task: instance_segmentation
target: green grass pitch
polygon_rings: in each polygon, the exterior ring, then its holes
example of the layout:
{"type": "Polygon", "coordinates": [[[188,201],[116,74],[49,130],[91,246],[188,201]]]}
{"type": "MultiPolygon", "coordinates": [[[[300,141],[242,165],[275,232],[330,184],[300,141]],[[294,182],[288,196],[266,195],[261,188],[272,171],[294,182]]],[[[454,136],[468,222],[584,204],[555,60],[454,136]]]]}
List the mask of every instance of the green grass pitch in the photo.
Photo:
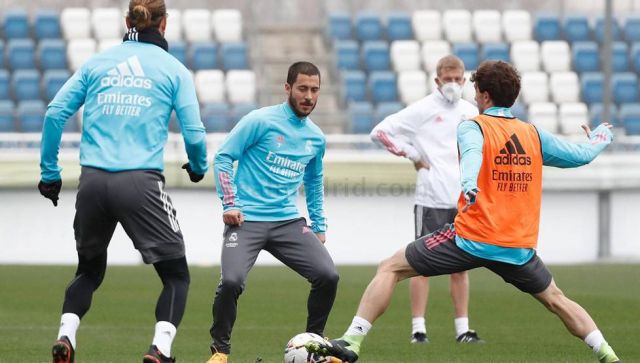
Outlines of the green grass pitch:
{"type": "MultiPolygon", "coordinates": [[[[569,335],[560,321],[529,296],[519,292],[485,269],[470,272],[471,288],[470,323],[488,343],[480,346],[458,346],[453,339],[453,315],[446,277],[433,278],[427,318],[430,344],[418,346],[409,344],[410,318],[406,281],[399,285],[389,310],[375,324],[363,346],[360,362],[595,362],[593,355],[583,342],[569,335]]],[[[140,362],[153,336],[154,308],[161,285],[151,266],[109,266],[103,285],[94,296],[92,308],[82,321],[78,335],[76,362],[140,362]]],[[[57,332],[64,289],[73,276],[74,266],[0,266],[0,362],[50,362],[49,350],[57,332]]],[[[251,270],[245,291],[240,298],[238,317],[233,335],[233,350],[230,362],[256,362],[258,356],[264,362],[282,362],[283,348],[289,338],[304,330],[308,283],[285,267],[260,267],[251,270]]],[[[616,265],[595,264],[578,266],[551,266],[555,279],[566,294],[578,302],[590,312],[611,344],[625,362],[640,362],[640,345],[638,341],[640,330],[640,265],[616,265]]],[[[173,346],[173,353],[180,362],[204,362],[209,356],[209,328],[211,321],[211,303],[219,277],[219,267],[191,267],[192,281],[187,310],[173,346]]],[[[337,298],[325,333],[332,338],[341,335],[350,322],[362,292],[376,270],[373,266],[350,267],[339,266],[341,279],[337,298]]]]}

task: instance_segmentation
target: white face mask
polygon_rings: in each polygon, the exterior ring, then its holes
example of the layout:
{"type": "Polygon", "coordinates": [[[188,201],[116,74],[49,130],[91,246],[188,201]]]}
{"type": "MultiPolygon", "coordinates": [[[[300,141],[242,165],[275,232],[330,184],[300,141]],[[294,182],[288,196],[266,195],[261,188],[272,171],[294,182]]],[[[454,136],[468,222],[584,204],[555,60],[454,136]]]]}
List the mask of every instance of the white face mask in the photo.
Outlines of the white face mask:
{"type": "Polygon", "coordinates": [[[463,90],[459,83],[453,82],[442,84],[441,88],[441,92],[445,98],[450,103],[455,104],[461,99],[463,90]]]}

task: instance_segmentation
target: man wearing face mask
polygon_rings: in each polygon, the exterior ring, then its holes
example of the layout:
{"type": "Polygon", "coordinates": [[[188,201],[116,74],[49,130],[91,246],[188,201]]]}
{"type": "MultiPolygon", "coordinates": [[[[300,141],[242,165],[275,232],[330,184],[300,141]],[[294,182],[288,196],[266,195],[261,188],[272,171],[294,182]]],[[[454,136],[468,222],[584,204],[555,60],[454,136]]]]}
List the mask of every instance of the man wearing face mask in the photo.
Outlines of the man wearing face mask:
{"type": "MultiPolygon", "coordinates": [[[[462,120],[472,118],[478,114],[477,108],[469,102],[461,98],[464,79],[464,63],[455,55],[448,55],[439,60],[435,80],[438,88],[429,95],[398,112],[387,117],[374,128],[370,135],[373,141],[380,144],[393,154],[410,159],[418,172],[416,185],[414,213],[415,221],[415,238],[431,233],[447,223],[453,223],[457,212],[456,205],[460,190],[460,174],[458,163],[456,132],[458,125],[462,120]]],[[[468,311],[469,285],[467,271],[450,274],[450,290],[455,312],[454,326],[456,341],[463,343],[474,343],[481,342],[476,332],[469,329],[468,311]]],[[[425,318],[429,287],[428,277],[417,276],[410,279],[410,295],[412,315],[412,328],[411,343],[428,343],[425,318]]]]}

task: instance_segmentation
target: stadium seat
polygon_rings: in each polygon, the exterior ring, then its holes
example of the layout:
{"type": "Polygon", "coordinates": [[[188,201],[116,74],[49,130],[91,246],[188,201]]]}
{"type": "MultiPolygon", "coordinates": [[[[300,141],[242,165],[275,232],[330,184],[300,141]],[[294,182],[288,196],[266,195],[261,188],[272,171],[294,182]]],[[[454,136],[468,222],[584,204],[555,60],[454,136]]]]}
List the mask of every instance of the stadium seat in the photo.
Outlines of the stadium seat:
{"type": "Polygon", "coordinates": [[[8,41],[7,46],[7,51],[8,65],[12,70],[23,69],[35,69],[35,45],[33,39],[13,39],[8,41]]]}
{"type": "Polygon", "coordinates": [[[14,105],[12,101],[6,100],[0,100],[0,132],[15,132],[16,130],[14,119],[14,105]]]}
{"type": "Polygon", "coordinates": [[[366,94],[366,77],[363,71],[357,70],[352,71],[343,71],[341,75],[342,81],[342,85],[343,99],[348,102],[351,101],[365,101],[367,97],[366,94]]]}
{"type": "Polygon", "coordinates": [[[469,71],[465,71],[464,75],[465,81],[463,88],[462,98],[474,104],[476,103],[474,98],[476,93],[475,90],[474,83],[470,81],[473,72],[469,71]]]}
{"type": "Polygon", "coordinates": [[[512,113],[513,116],[522,121],[529,122],[529,120],[526,106],[521,102],[516,101],[512,107],[510,109],[512,113]]]}
{"type": "Polygon", "coordinates": [[[529,105],[528,113],[529,121],[537,127],[539,127],[549,132],[554,133],[558,133],[558,129],[557,108],[554,103],[544,102],[539,103],[533,103],[529,105]]]}
{"type": "Polygon", "coordinates": [[[613,98],[613,101],[618,104],[629,103],[635,103],[639,101],[638,96],[638,79],[636,73],[626,72],[621,73],[613,73],[611,80],[611,86],[613,98]]]}
{"type": "Polygon", "coordinates": [[[196,43],[192,43],[189,49],[189,57],[191,66],[190,68],[194,71],[202,70],[207,69],[214,69],[218,68],[217,53],[218,48],[217,43],[211,42],[198,42],[196,43]]]}
{"type": "Polygon", "coordinates": [[[61,13],[60,20],[63,34],[65,39],[69,40],[78,39],[87,39],[91,37],[91,26],[90,21],[91,15],[89,9],[85,8],[64,8],[61,13]]]}
{"type": "Polygon", "coordinates": [[[412,17],[412,25],[415,37],[419,42],[441,40],[442,38],[442,25],[440,12],[435,10],[418,10],[413,12],[412,17]]]}
{"type": "Polygon", "coordinates": [[[187,59],[187,46],[185,42],[180,40],[176,40],[176,41],[171,42],[169,48],[169,53],[172,55],[184,65],[186,66],[188,64],[187,59]]]}
{"type": "Polygon", "coordinates": [[[619,42],[614,42],[612,46],[612,72],[625,72],[629,71],[629,55],[627,43],[621,41],[619,42]]]}
{"type": "Polygon", "coordinates": [[[459,9],[461,10],[448,10],[444,11],[442,20],[444,29],[445,37],[449,42],[468,42],[472,41],[471,14],[468,10],[459,9]]]}
{"type": "Polygon", "coordinates": [[[173,46],[173,42],[179,41],[183,41],[182,30],[182,13],[180,9],[171,8],[167,10],[167,25],[165,31],[165,38],[169,43],[169,50],[173,46]]]}
{"type": "Polygon", "coordinates": [[[387,15],[387,36],[390,41],[403,40],[410,40],[414,39],[413,34],[411,21],[411,17],[407,13],[401,12],[397,12],[387,15]]]}
{"type": "Polygon", "coordinates": [[[510,51],[508,43],[486,43],[482,45],[481,54],[481,60],[501,60],[505,62],[510,63],[510,51]]]}
{"type": "Polygon", "coordinates": [[[479,51],[477,43],[473,42],[469,42],[467,43],[457,43],[453,45],[453,54],[460,58],[464,62],[465,69],[470,70],[475,70],[478,66],[480,62],[479,55],[479,51]]]}
{"type": "Polygon", "coordinates": [[[45,72],[43,76],[43,86],[45,101],[50,102],[54,97],[59,90],[64,84],[71,76],[70,72],[66,70],[50,70],[45,72]]]}
{"type": "Polygon", "coordinates": [[[28,16],[27,12],[23,9],[11,9],[4,12],[3,21],[3,29],[4,37],[9,40],[12,39],[22,39],[30,37],[28,16]]]}
{"type": "Polygon", "coordinates": [[[62,39],[44,39],[39,42],[37,52],[39,61],[40,69],[44,70],[59,69],[67,69],[67,58],[65,44],[62,39]]]}
{"type": "Polygon", "coordinates": [[[230,111],[230,120],[233,126],[243,117],[252,111],[257,109],[260,107],[254,103],[241,103],[239,104],[233,105],[230,111]]]}
{"type": "Polygon", "coordinates": [[[623,104],[620,108],[619,116],[620,120],[624,127],[626,135],[640,135],[640,104],[623,104]]]}
{"type": "Polygon", "coordinates": [[[326,27],[326,34],[329,39],[349,40],[352,39],[352,24],[351,19],[349,15],[345,13],[334,13],[329,15],[328,19],[328,23],[326,27]]]}
{"type": "Polygon", "coordinates": [[[60,18],[58,12],[51,10],[36,10],[34,17],[34,35],[37,40],[48,39],[57,39],[61,38],[60,18]]]}
{"type": "Polygon", "coordinates": [[[372,104],[368,102],[351,102],[348,106],[348,113],[350,118],[351,124],[351,133],[362,134],[367,134],[374,128],[373,108],[372,104]]]}
{"type": "Polygon", "coordinates": [[[600,70],[600,58],[598,45],[594,42],[575,42],[572,49],[574,69],[577,73],[588,72],[596,72],[600,70]]]}
{"type": "Polygon", "coordinates": [[[95,8],[92,13],[91,24],[92,24],[94,37],[98,40],[107,39],[118,38],[124,35],[126,27],[124,21],[124,17],[119,8],[95,8]]]}
{"type": "Polygon", "coordinates": [[[374,14],[363,12],[356,15],[355,20],[355,28],[356,38],[360,41],[370,41],[381,40],[383,36],[383,29],[380,17],[374,14]]]}
{"type": "MultiPolygon", "coordinates": [[[[97,48],[97,52],[99,53],[111,48],[119,45],[123,43],[123,40],[120,38],[111,38],[109,39],[103,39],[98,42],[97,48]]],[[[171,46],[173,47],[173,42],[171,46]]]]}
{"type": "Polygon", "coordinates": [[[486,43],[493,42],[491,43],[501,42],[502,38],[502,34],[501,15],[499,11],[495,10],[476,10],[473,14],[472,22],[476,40],[481,43],[486,43]]]}
{"type": "Polygon", "coordinates": [[[233,42],[229,43],[221,43],[221,55],[222,67],[226,70],[232,70],[249,69],[247,48],[247,44],[243,42],[233,42]]]}
{"type": "Polygon", "coordinates": [[[527,105],[535,102],[547,102],[549,95],[548,78],[546,72],[533,71],[535,72],[523,72],[521,82],[521,95],[523,100],[527,105]]]}
{"type": "Polygon", "coordinates": [[[67,58],[69,65],[70,69],[75,72],[78,69],[91,57],[95,54],[96,50],[96,41],[93,39],[73,39],[68,42],[67,47],[67,58]]]}
{"type": "Polygon", "coordinates": [[[419,70],[421,61],[420,54],[420,46],[418,42],[413,40],[401,40],[397,41],[393,41],[390,48],[391,62],[393,65],[393,69],[397,72],[406,71],[419,70]]]}
{"type": "Polygon", "coordinates": [[[581,87],[582,99],[584,103],[591,104],[603,101],[604,87],[604,81],[603,74],[598,72],[587,72],[581,75],[581,87]]]}
{"type": "Polygon", "coordinates": [[[562,134],[571,135],[584,134],[584,130],[580,126],[589,123],[589,116],[587,106],[581,102],[576,102],[574,103],[561,103],[559,109],[559,125],[562,134]]]}
{"type": "Polygon", "coordinates": [[[561,40],[561,29],[559,17],[557,15],[549,14],[544,15],[539,15],[535,18],[534,25],[534,38],[539,42],[555,40],[561,40]]]}
{"type": "Polygon", "coordinates": [[[1,38],[0,41],[0,69],[6,68],[5,61],[5,44],[3,40],[1,38]]]}
{"type": "Polygon", "coordinates": [[[521,72],[540,71],[540,61],[539,42],[529,40],[527,41],[516,41],[511,44],[511,59],[516,68],[521,72]]]}
{"type": "Polygon", "coordinates": [[[8,71],[0,68],[0,100],[9,100],[11,95],[10,92],[10,75],[8,71]]]}
{"type": "Polygon", "coordinates": [[[374,123],[379,123],[388,116],[395,113],[403,109],[403,105],[398,102],[381,102],[376,105],[374,112],[374,123]]]}
{"type": "Polygon", "coordinates": [[[355,70],[359,69],[360,65],[360,52],[358,42],[353,40],[336,40],[334,44],[334,49],[337,69],[342,70],[355,70]]]}
{"type": "Polygon", "coordinates": [[[188,8],[182,12],[182,20],[185,38],[189,42],[208,42],[212,40],[211,35],[212,31],[211,22],[211,12],[207,9],[198,9],[188,8]]]}
{"type": "Polygon", "coordinates": [[[434,92],[438,90],[438,86],[436,82],[437,74],[437,72],[433,72],[433,73],[427,75],[427,80],[428,88],[430,92],[434,92]]]}
{"type": "Polygon", "coordinates": [[[384,41],[364,41],[362,48],[362,57],[364,65],[364,69],[368,71],[375,71],[390,70],[390,56],[388,43],[384,41]]]}
{"type": "Polygon", "coordinates": [[[633,15],[626,18],[624,25],[624,39],[628,42],[633,42],[640,41],[640,15],[633,15]]]}
{"type": "Polygon", "coordinates": [[[242,42],[242,29],[243,28],[242,15],[240,11],[236,9],[220,9],[213,11],[212,17],[213,27],[217,42],[242,42]]]}
{"type": "Polygon", "coordinates": [[[631,45],[630,56],[631,64],[633,68],[636,72],[640,72],[640,42],[635,42],[631,45]]]}
{"type": "Polygon", "coordinates": [[[544,71],[551,72],[569,71],[571,68],[571,55],[569,46],[566,41],[543,41],[540,50],[541,59],[544,71]]]}
{"type": "Polygon", "coordinates": [[[430,73],[436,72],[437,62],[443,57],[447,55],[451,54],[451,48],[448,42],[441,40],[436,40],[434,41],[425,41],[422,46],[421,53],[423,62],[426,70],[430,73]]]}
{"type": "Polygon", "coordinates": [[[586,16],[566,16],[563,23],[564,31],[564,37],[567,41],[572,43],[578,41],[592,41],[590,30],[589,22],[586,16]]]}
{"type": "Polygon", "coordinates": [[[206,103],[217,103],[225,101],[225,90],[224,75],[221,70],[200,70],[195,73],[194,81],[199,102],[206,103]]]}
{"type": "Polygon", "coordinates": [[[426,73],[420,70],[413,71],[403,71],[398,73],[398,82],[397,86],[400,99],[404,104],[410,104],[425,97],[428,93],[427,82],[427,77],[426,73]]]}
{"type": "Polygon", "coordinates": [[[250,70],[232,70],[227,72],[225,82],[225,84],[229,102],[233,104],[254,103],[256,94],[256,77],[254,72],[250,70]]]}
{"type": "Polygon", "coordinates": [[[620,120],[619,116],[618,109],[615,104],[611,104],[609,110],[609,117],[605,119],[604,116],[604,108],[602,103],[593,103],[590,108],[590,123],[591,127],[595,127],[605,121],[610,123],[614,125],[614,127],[622,127],[624,126],[620,120]]]}
{"type": "Polygon", "coordinates": [[[16,118],[18,122],[20,131],[25,132],[41,132],[43,124],[45,109],[44,103],[40,100],[29,100],[25,101],[19,102],[16,111],[16,118]]]}
{"type": "Polygon", "coordinates": [[[531,16],[528,10],[507,10],[503,12],[502,19],[502,27],[504,30],[505,38],[508,42],[512,43],[516,41],[522,41],[531,40],[532,27],[531,22],[531,16]]]}
{"type": "Polygon", "coordinates": [[[18,101],[31,100],[37,100],[41,99],[40,85],[41,81],[40,74],[35,70],[15,70],[12,75],[12,86],[14,98],[18,101]]]}
{"type": "Polygon", "coordinates": [[[550,89],[552,101],[557,103],[574,102],[580,101],[580,89],[578,77],[575,72],[554,72],[550,74],[550,89]]]}
{"type": "Polygon", "coordinates": [[[204,104],[201,110],[201,117],[207,133],[227,132],[231,129],[230,114],[229,106],[223,102],[211,103],[204,104]]]}
{"type": "Polygon", "coordinates": [[[398,100],[397,81],[395,74],[389,71],[375,71],[370,73],[368,82],[368,86],[372,101],[376,103],[381,102],[395,102],[398,100]]]}
{"type": "MultiPolygon", "coordinates": [[[[595,39],[598,43],[602,43],[604,39],[604,18],[600,15],[596,20],[594,31],[595,39]]],[[[619,24],[616,17],[612,17],[612,40],[616,41],[621,40],[621,33],[619,24]]]]}

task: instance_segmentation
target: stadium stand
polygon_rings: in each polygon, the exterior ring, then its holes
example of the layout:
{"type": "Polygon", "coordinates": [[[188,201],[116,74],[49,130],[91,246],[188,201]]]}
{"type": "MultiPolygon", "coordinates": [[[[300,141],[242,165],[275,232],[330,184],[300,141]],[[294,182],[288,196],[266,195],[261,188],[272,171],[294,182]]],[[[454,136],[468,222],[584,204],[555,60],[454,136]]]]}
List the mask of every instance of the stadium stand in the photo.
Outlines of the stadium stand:
{"type": "Polygon", "coordinates": [[[621,122],[624,127],[626,134],[631,135],[640,135],[640,104],[623,104],[620,108],[619,117],[621,122]]]}
{"type": "Polygon", "coordinates": [[[571,58],[569,46],[567,42],[559,40],[553,40],[549,41],[543,41],[540,49],[543,68],[545,71],[550,72],[569,71],[571,64],[571,58]]]}
{"type": "Polygon", "coordinates": [[[510,55],[510,49],[508,44],[500,42],[498,43],[486,43],[482,45],[481,54],[481,58],[485,60],[501,60],[509,63],[511,62],[510,55]]]}
{"type": "Polygon", "coordinates": [[[67,47],[67,57],[69,64],[70,69],[75,72],[83,64],[92,56],[96,53],[97,44],[95,40],[91,38],[86,39],[73,39],[68,42],[67,47]]]}
{"type": "Polygon", "coordinates": [[[31,39],[10,39],[8,42],[7,49],[8,65],[12,70],[29,69],[35,69],[35,42],[31,39]]]}
{"type": "Polygon", "coordinates": [[[528,116],[528,121],[541,128],[545,130],[556,134],[560,130],[558,130],[557,107],[555,103],[545,102],[541,102],[539,103],[532,103],[529,105],[528,116]]]}
{"type": "Polygon", "coordinates": [[[245,70],[233,70],[226,73],[225,86],[227,93],[229,102],[233,104],[255,104],[256,84],[255,74],[253,71],[245,70]]]}
{"type": "Polygon", "coordinates": [[[442,39],[442,21],[440,12],[433,10],[416,10],[412,16],[412,25],[415,37],[418,41],[422,42],[442,39]]]}
{"type": "Polygon", "coordinates": [[[60,18],[58,12],[52,10],[40,9],[36,11],[34,17],[34,35],[37,40],[48,39],[57,39],[61,38],[60,18]]]}
{"type": "Polygon", "coordinates": [[[207,9],[185,9],[182,14],[182,22],[185,38],[189,42],[208,42],[212,40],[211,12],[207,9]]]}
{"type": "Polygon", "coordinates": [[[351,123],[351,127],[350,132],[358,134],[368,134],[374,126],[373,107],[370,102],[352,102],[348,104],[348,113],[350,117],[351,123]]]}
{"type": "Polygon", "coordinates": [[[207,103],[202,107],[201,116],[205,128],[208,133],[217,132],[228,132],[231,128],[229,109],[228,104],[223,102],[218,102],[214,103],[207,103]]]}
{"type": "Polygon", "coordinates": [[[37,56],[39,67],[42,70],[67,69],[67,57],[65,44],[62,39],[43,39],[38,43],[37,50],[37,56]]]}
{"type": "Polygon", "coordinates": [[[531,23],[531,17],[530,13],[524,10],[505,10],[502,15],[502,25],[503,29],[509,29],[505,33],[505,37],[508,42],[523,41],[531,39],[532,28],[531,23]]]}
{"type": "Polygon", "coordinates": [[[570,15],[565,17],[563,23],[564,33],[564,37],[567,41],[572,43],[578,41],[588,41],[592,40],[591,33],[588,20],[586,16],[576,15],[570,15]]]}
{"type": "Polygon", "coordinates": [[[50,70],[45,72],[43,76],[42,82],[42,86],[44,93],[44,97],[45,101],[50,102],[58,91],[64,84],[71,75],[70,72],[65,69],[60,69],[58,70],[50,70]]]}
{"type": "Polygon", "coordinates": [[[528,104],[536,102],[547,102],[549,95],[548,78],[546,72],[535,71],[537,72],[524,72],[521,77],[521,93],[520,97],[528,104]]]}
{"type": "Polygon", "coordinates": [[[397,89],[397,81],[396,76],[393,72],[387,71],[375,71],[370,74],[368,81],[368,86],[370,97],[373,102],[394,102],[398,100],[397,89]]]}
{"type": "Polygon", "coordinates": [[[418,42],[414,40],[398,40],[392,42],[390,50],[391,62],[393,66],[393,70],[397,72],[419,70],[421,61],[420,56],[420,46],[418,42]]]}
{"type": "Polygon", "coordinates": [[[5,12],[3,18],[3,31],[5,38],[10,39],[20,39],[29,38],[30,34],[29,24],[28,19],[28,15],[26,11],[22,9],[10,9],[5,12]]]}
{"type": "Polygon", "coordinates": [[[581,125],[589,118],[587,106],[583,103],[579,102],[573,103],[561,103],[559,109],[559,122],[560,132],[567,135],[575,134],[576,135],[585,133],[581,128],[581,125]]]}
{"type": "Polygon", "coordinates": [[[13,101],[0,99],[0,132],[13,132],[17,131],[15,126],[14,119],[14,105],[13,101]]]}
{"type": "Polygon", "coordinates": [[[612,48],[612,72],[625,72],[629,71],[629,48],[626,42],[614,42],[612,48]]]}
{"type": "MultiPolygon", "coordinates": [[[[165,37],[172,46],[174,42],[183,40],[182,31],[182,10],[171,8],[167,9],[168,19],[171,19],[167,23],[165,31],[165,37]]],[[[171,52],[171,46],[170,49],[171,52]]]]}
{"type": "Polygon", "coordinates": [[[428,94],[427,81],[427,76],[425,72],[421,70],[415,70],[411,71],[403,71],[398,73],[398,85],[397,85],[400,101],[406,104],[412,103],[424,97],[428,94]]]}
{"type": "Polygon", "coordinates": [[[439,59],[446,55],[451,54],[451,48],[448,42],[441,40],[434,40],[432,41],[424,41],[422,47],[421,52],[423,63],[427,72],[434,73],[436,70],[437,63],[439,59]]]}
{"type": "MultiPolygon", "coordinates": [[[[594,29],[595,39],[598,43],[602,44],[604,37],[604,18],[601,16],[597,17],[594,29]]],[[[620,26],[616,18],[614,16],[612,19],[612,38],[614,41],[621,40],[621,35],[620,26]]]]}
{"type": "Polygon", "coordinates": [[[623,31],[624,39],[628,42],[633,42],[640,41],[640,15],[631,15],[626,18],[624,25],[623,31]]]}
{"type": "Polygon", "coordinates": [[[602,73],[598,72],[589,72],[582,75],[581,82],[581,88],[582,100],[588,104],[592,104],[598,102],[603,102],[604,84],[604,78],[602,73]]]}
{"type": "Polygon", "coordinates": [[[496,10],[478,10],[473,13],[473,17],[472,21],[473,25],[473,30],[476,40],[481,43],[497,43],[502,41],[501,13],[496,10]]]}
{"type": "Polygon", "coordinates": [[[9,100],[10,98],[10,74],[7,70],[3,69],[0,69],[0,100],[9,100]]]}
{"type": "Polygon", "coordinates": [[[18,103],[16,111],[16,118],[20,126],[20,131],[25,132],[40,132],[42,129],[45,107],[44,103],[40,100],[26,100],[18,103]]]}
{"type": "Polygon", "coordinates": [[[39,100],[41,97],[40,87],[41,79],[38,71],[29,69],[17,70],[12,74],[12,86],[14,99],[18,101],[31,100],[39,100]]]}
{"type": "Polygon", "coordinates": [[[377,104],[374,110],[373,119],[374,119],[374,123],[378,123],[388,116],[395,113],[399,111],[404,107],[402,103],[396,102],[382,102],[377,104]]]}
{"type": "Polygon", "coordinates": [[[579,73],[600,71],[600,57],[597,43],[590,41],[574,42],[572,51],[573,55],[573,62],[575,71],[579,73]]]}
{"type": "Polygon", "coordinates": [[[383,39],[383,28],[382,23],[380,17],[374,14],[367,13],[363,12],[358,14],[355,19],[355,28],[356,38],[360,41],[372,41],[379,40],[383,39]]]}
{"type": "Polygon", "coordinates": [[[413,32],[412,28],[411,17],[407,13],[401,12],[395,12],[387,15],[387,37],[390,41],[407,40],[413,40],[413,32]]]}
{"type": "Polygon", "coordinates": [[[200,70],[195,73],[195,83],[197,95],[200,102],[205,103],[221,103],[225,101],[225,96],[224,73],[220,70],[200,70]]]}
{"type": "MultiPolygon", "coordinates": [[[[590,116],[590,125],[594,126],[599,124],[604,121],[604,109],[602,103],[595,103],[590,106],[589,112],[590,116]]],[[[618,109],[613,103],[610,108],[610,116],[607,122],[611,122],[615,127],[624,127],[619,116],[618,109]]]]}
{"type": "Polygon", "coordinates": [[[540,58],[539,43],[531,40],[514,41],[511,46],[511,59],[515,67],[521,72],[538,71],[540,68],[540,58]]]}
{"type": "Polygon", "coordinates": [[[342,96],[343,100],[347,102],[354,101],[363,101],[367,98],[366,85],[366,77],[364,72],[360,70],[353,71],[343,71],[341,76],[342,78],[342,96]]]}
{"type": "Polygon", "coordinates": [[[218,44],[212,41],[199,41],[191,44],[188,53],[190,68],[194,71],[218,68],[217,52],[218,48],[218,44]]]}
{"type": "Polygon", "coordinates": [[[618,104],[631,103],[639,102],[638,95],[638,79],[635,73],[626,72],[624,73],[616,73],[612,75],[611,82],[611,86],[614,102],[618,104]]]}
{"type": "Polygon", "coordinates": [[[187,44],[181,40],[177,40],[172,42],[169,48],[169,52],[179,61],[184,65],[186,66],[188,64],[187,59],[187,44]]]}
{"type": "Polygon", "coordinates": [[[382,71],[390,69],[390,55],[388,43],[385,41],[364,41],[362,47],[362,57],[365,70],[370,71],[382,71]]]}
{"type": "Polygon", "coordinates": [[[351,18],[348,14],[342,13],[338,14],[334,13],[334,14],[329,15],[328,22],[326,27],[327,37],[329,39],[348,40],[352,39],[352,27],[351,18]]]}
{"type": "Polygon", "coordinates": [[[222,42],[238,42],[242,41],[242,27],[243,29],[242,14],[236,9],[221,9],[213,11],[212,17],[212,24],[215,35],[217,41],[222,42]]]}
{"type": "Polygon", "coordinates": [[[105,39],[121,38],[123,34],[126,30],[126,26],[124,22],[124,16],[118,8],[97,8],[92,11],[91,21],[93,32],[95,39],[99,41],[105,39]]]}
{"type": "Polygon", "coordinates": [[[443,15],[442,19],[445,36],[448,41],[453,43],[458,42],[470,42],[472,39],[471,14],[468,10],[446,10],[443,15]]]}
{"type": "Polygon", "coordinates": [[[453,54],[460,58],[463,62],[466,70],[475,70],[480,62],[479,55],[479,51],[477,43],[471,42],[467,42],[465,43],[457,43],[453,45],[453,54]]]}
{"type": "Polygon", "coordinates": [[[249,63],[247,55],[247,47],[246,43],[242,42],[227,42],[221,44],[220,51],[222,68],[226,70],[231,70],[246,69],[249,67],[249,63]]]}
{"type": "Polygon", "coordinates": [[[573,102],[578,102],[580,99],[580,89],[578,75],[574,72],[568,71],[570,72],[554,72],[550,74],[549,85],[552,101],[556,103],[573,102]]]}
{"type": "Polygon", "coordinates": [[[6,67],[5,62],[5,43],[1,38],[0,41],[0,69],[1,69],[6,67]]]}
{"type": "Polygon", "coordinates": [[[534,36],[535,40],[539,42],[555,40],[561,40],[561,29],[560,20],[557,15],[549,14],[536,16],[534,23],[534,36]]]}
{"type": "Polygon", "coordinates": [[[69,40],[76,39],[86,39],[91,37],[91,27],[90,20],[91,14],[89,9],[85,8],[66,8],[62,10],[60,17],[61,27],[65,39],[69,40]]]}
{"type": "Polygon", "coordinates": [[[336,61],[336,66],[338,70],[355,70],[360,68],[360,54],[358,42],[351,40],[335,40],[334,52],[336,61]]]}

